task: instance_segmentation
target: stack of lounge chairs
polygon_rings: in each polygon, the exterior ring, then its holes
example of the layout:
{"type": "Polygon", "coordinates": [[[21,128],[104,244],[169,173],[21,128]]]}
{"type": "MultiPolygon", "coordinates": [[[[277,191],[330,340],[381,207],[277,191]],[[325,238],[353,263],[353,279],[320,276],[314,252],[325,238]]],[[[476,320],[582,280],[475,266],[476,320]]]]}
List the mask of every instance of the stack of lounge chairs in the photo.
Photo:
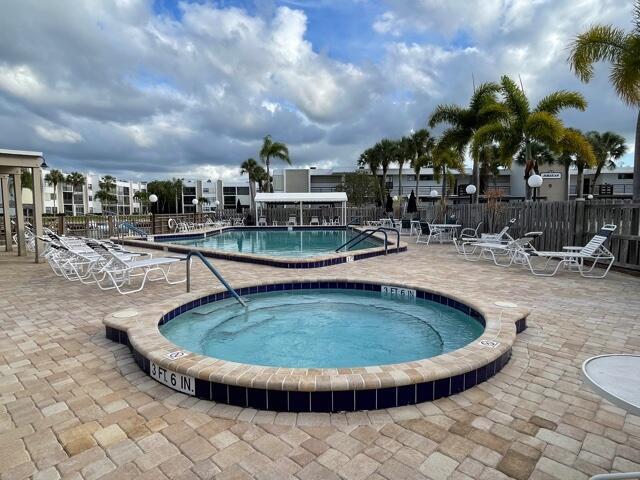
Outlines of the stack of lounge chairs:
{"type": "Polygon", "coordinates": [[[110,290],[114,289],[121,294],[128,294],[142,291],[147,281],[165,280],[169,284],[185,283],[186,279],[183,274],[176,279],[172,279],[171,267],[182,261],[182,258],[172,257],[153,258],[151,254],[128,251],[121,246],[109,241],[104,241],[75,237],[59,236],[51,232],[49,234],[38,238],[45,243],[46,247],[43,256],[47,261],[55,274],[73,282],[78,281],[84,284],[95,284],[102,290],[110,290]]]}

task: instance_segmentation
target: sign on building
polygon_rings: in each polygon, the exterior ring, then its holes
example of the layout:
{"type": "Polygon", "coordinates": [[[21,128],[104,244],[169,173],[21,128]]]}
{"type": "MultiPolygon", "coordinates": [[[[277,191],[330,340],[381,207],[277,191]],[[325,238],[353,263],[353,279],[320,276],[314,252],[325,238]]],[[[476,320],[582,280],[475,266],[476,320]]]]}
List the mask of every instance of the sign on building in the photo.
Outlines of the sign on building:
{"type": "Polygon", "coordinates": [[[541,172],[540,176],[544,179],[558,179],[562,178],[562,173],[560,172],[549,171],[547,172],[541,172]]]}

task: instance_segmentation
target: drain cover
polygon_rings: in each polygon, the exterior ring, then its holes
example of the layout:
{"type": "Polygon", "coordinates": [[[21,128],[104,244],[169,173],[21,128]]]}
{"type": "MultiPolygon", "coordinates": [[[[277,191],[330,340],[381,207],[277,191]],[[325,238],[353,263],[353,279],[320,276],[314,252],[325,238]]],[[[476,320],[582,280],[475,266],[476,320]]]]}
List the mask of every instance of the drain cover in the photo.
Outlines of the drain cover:
{"type": "Polygon", "coordinates": [[[139,312],[136,310],[130,309],[125,310],[119,311],[111,315],[114,317],[117,318],[128,318],[132,317],[137,316],[139,312]]]}

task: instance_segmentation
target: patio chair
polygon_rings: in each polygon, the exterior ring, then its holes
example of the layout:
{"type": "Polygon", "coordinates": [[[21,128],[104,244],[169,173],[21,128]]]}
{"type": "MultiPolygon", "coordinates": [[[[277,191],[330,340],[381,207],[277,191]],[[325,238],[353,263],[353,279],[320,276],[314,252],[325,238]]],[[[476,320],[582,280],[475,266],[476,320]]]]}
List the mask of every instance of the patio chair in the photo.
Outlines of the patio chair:
{"type": "Polygon", "coordinates": [[[173,281],[169,278],[171,273],[171,266],[183,260],[182,258],[172,257],[165,257],[128,261],[122,259],[113,255],[110,261],[96,271],[92,271],[92,275],[96,283],[101,290],[107,290],[116,289],[119,293],[124,295],[138,292],[143,289],[147,281],[155,281],[164,280],[170,285],[182,283],[186,281],[186,277],[173,281]],[[142,277],[141,284],[136,288],[126,289],[122,288],[131,284],[131,280],[136,277],[142,277]],[[154,278],[149,275],[154,272],[158,272],[161,274],[154,278]]]}
{"type": "Polygon", "coordinates": [[[516,239],[509,238],[508,242],[487,242],[463,243],[461,247],[466,260],[471,261],[477,261],[483,259],[491,259],[496,266],[507,267],[515,263],[522,264],[522,255],[534,250],[532,242],[544,232],[537,232],[527,232],[523,237],[516,239]],[[503,259],[507,260],[501,261],[503,259]]]}
{"type": "MultiPolygon", "coordinates": [[[[456,249],[459,254],[464,254],[463,247],[462,249],[463,244],[468,244],[477,242],[490,243],[504,243],[514,239],[508,235],[508,232],[517,219],[515,218],[511,218],[505,227],[500,232],[493,234],[484,234],[472,236],[469,236],[457,238],[453,237],[453,242],[456,249]]],[[[479,224],[475,231],[479,230],[480,224],[479,224]]]]}
{"type": "Polygon", "coordinates": [[[316,225],[316,226],[320,225],[319,220],[317,216],[312,216],[310,221],[309,225],[316,225]]]}
{"type": "Polygon", "coordinates": [[[434,226],[432,222],[420,223],[420,230],[416,239],[416,244],[423,243],[428,245],[432,239],[437,239],[441,242],[445,232],[444,230],[434,226]]]}
{"type": "Polygon", "coordinates": [[[266,217],[262,217],[264,216],[260,217],[259,217],[257,226],[264,227],[268,226],[267,225],[267,221],[266,217]]]}
{"type": "Polygon", "coordinates": [[[467,239],[479,238],[479,230],[483,223],[484,222],[479,222],[476,227],[475,229],[471,228],[465,228],[461,230],[459,238],[460,241],[463,241],[467,239]]]}
{"type": "Polygon", "coordinates": [[[561,266],[566,266],[568,271],[577,271],[582,276],[586,278],[603,278],[607,275],[615,260],[615,256],[604,246],[618,226],[611,224],[604,224],[599,231],[584,247],[576,251],[531,251],[519,252],[518,255],[524,265],[527,266],[532,274],[538,276],[554,276],[559,270],[561,266]],[[534,267],[532,260],[537,258],[546,259],[542,269],[534,267]],[[603,274],[593,274],[591,273],[599,263],[605,267],[603,274]],[[557,261],[555,267],[549,265],[553,260],[557,261]],[[584,262],[591,262],[590,267],[584,262]]]}
{"type": "Polygon", "coordinates": [[[288,226],[297,226],[297,217],[292,215],[290,215],[286,224],[288,226]]]}

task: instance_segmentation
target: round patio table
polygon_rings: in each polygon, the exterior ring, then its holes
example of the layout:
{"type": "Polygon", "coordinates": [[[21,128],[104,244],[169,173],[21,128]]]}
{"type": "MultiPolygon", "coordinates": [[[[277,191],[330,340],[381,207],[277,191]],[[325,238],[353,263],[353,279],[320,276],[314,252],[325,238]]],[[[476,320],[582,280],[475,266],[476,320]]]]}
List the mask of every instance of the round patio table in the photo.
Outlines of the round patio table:
{"type": "Polygon", "coordinates": [[[599,355],[588,359],[582,365],[584,380],[592,389],[615,405],[635,415],[640,415],[640,355],[624,354],[599,355]]]}

